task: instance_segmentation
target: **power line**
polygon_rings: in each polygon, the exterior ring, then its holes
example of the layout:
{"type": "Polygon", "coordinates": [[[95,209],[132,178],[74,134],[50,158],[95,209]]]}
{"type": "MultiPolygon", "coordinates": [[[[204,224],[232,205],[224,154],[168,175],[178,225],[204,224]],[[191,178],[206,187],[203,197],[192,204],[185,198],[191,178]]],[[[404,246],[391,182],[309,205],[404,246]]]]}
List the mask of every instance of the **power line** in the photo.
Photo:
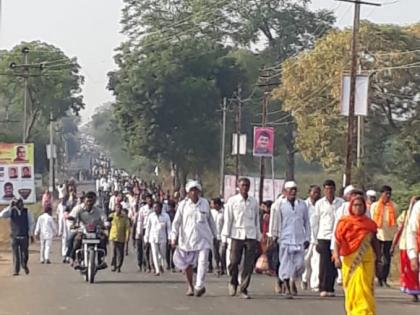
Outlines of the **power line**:
{"type": "Polygon", "coordinates": [[[379,52],[370,54],[370,55],[377,56],[385,56],[396,55],[400,55],[411,54],[420,53],[420,49],[415,49],[413,50],[401,51],[383,52],[379,52]]]}
{"type": "MultiPolygon", "coordinates": [[[[144,34],[144,38],[152,36],[156,34],[160,34],[162,35],[172,30],[171,28],[175,29],[183,24],[187,24],[193,22],[193,19],[198,18],[207,18],[212,16],[216,12],[212,11],[206,12],[200,11],[197,15],[193,14],[189,17],[182,20],[169,25],[164,30],[160,30],[147,33],[144,34]]],[[[196,28],[200,29],[199,25],[193,25],[193,26],[184,30],[179,31],[175,34],[171,34],[157,41],[151,42],[148,44],[144,45],[140,42],[135,46],[146,48],[152,47],[161,44],[168,43],[175,38],[181,36],[179,35],[187,34],[196,28]]],[[[215,6],[208,6],[203,8],[208,9],[217,8],[218,5],[222,6],[229,3],[229,0],[224,0],[218,3],[214,3],[215,6]]],[[[211,22],[216,23],[226,18],[225,16],[220,16],[211,22]]],[[[139,39],[140,41],[143,39],[139,39]]]]}
{"type": "MultiPolygon", "coordinates": [[[[214,12],[204,12],[207,10],[213,9],[217,9],[219,5],[220,7],[231,2],[227,0],[224,0],[219,2],[217,1],[209,4],[212,4],[208,6],[204,5],[202,12],[201,9],[196,16],[193,11],[192,13],[191,11],[191,15],[178,21],[175,21],[171,24],[164,26],[167,28],[160,30],[158,30],[146,33],[143,35],[148,36],[158,34],[162,34],[166,32],[169,32],[170,30],[183,25],[193,22],[193,19],[199,17],[207,17],[211,16],[214,12]]],[[[136,34],[139,35],[141,34],[136,34]]]]}
{"type": "Polygon", "coordinates": [[[420,68],[420,62],[411,63],[411,64],[396,66],[386,67],[375,69],[368,70],[368,72],[372,74],[373,73],[385,71],[391,70],[408,69],[416,68],[420,68]]]}

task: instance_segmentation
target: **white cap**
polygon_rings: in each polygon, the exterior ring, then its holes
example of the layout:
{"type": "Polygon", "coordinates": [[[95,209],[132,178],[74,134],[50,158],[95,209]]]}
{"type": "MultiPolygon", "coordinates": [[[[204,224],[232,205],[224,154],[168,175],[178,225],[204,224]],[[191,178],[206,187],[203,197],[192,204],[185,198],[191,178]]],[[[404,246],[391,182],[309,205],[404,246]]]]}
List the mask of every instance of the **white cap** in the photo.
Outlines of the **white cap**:
{"type": "Polygon", "coordinates": [[[377,194],[376,191],[372,190],[368,190],[366,193],[367,196],[370,197],[376,197],[377,194]]]}
{"type": "Polygon", "coordinates": [[[288,189],[297,188],[297,184],[293,181],[289,181],[285,183],[284,188],[284,189],[288,189]]]}
{"type": "Polygon", "coordinates": [[[200,192],[202,189],[202,188],[199,182],[195,180],[189,180],[186,185],[186,190],[187,194],[192,188],[197,188],[200,192]]]}
{"type": "Polygon", "coordinates": [[[351,192],[355,190],[355,187],[352,185],[348,185],[344,190],[344,195],[350,194],[351,192]]]}

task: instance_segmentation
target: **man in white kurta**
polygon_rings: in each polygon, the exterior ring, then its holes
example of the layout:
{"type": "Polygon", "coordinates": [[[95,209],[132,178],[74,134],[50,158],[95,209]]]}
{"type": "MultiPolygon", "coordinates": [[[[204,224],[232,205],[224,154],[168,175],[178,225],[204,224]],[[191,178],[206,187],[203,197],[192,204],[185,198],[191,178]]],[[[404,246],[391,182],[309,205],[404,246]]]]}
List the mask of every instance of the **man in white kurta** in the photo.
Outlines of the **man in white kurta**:
{"type": "Polygon", "coordinates": [[[319,199],[321,195],[321,191],[320,187],[316,185],[312,185],[309,190],[309,197],[305,201],[308,209],[310,225],[311,225],[311,232],[310,245],[305,254],[305,271],[302,277],[302,289],[305,290],[309,288],[314,291],[318,291],[319,281],[319,253],[316,251],[317,239],[315,232],[315,204],[319,199]]]}
{"type": "Polygon", "coordinates": [[[155,202],[154,207],[154,212],[149,215],[148,217],[145,234],[145,242],[150,244],[151,248],[153,261],[155,268],[155,275],[159,276],[161,272],[163,272],[163,268],[166,257],[167,244],[170,239],[171,227],[171,223],[169,215],[166,213],[162,213],[162,204],[159,202],[155,202]]]}
{"type": "Polygon", "coordinates": [[[285,182],[285,191],[286,199],[276,203],[276,207],[272,208],[270,219],[269,231],[268,235],[274,240],[278,241],[279,245],[279,256],[280,264],[278,276],[280,280],[285,283],[287,292],[286,295],[287,298],[292,298],[290,280],[296,280],[300,278],[304,272],[305,266],[304,261],[305,251],[309,246],[310,242],[310,226],[308,209],[304,201],[296,198],[297,190],[297,185],[293,182],[285,182]]]}
{"type": "Polygon", "coordinates": [[[34,234],[40,238],[40,262],[50,264],[50,256],[53,238],[57,233],[57,228],[55,223],[51,215],[51,208],[47,208],[43,214],[38,217],[36,225],[34,234]]]}
{"type": "MultiPolygon", "coordinates": [[[[230,260],[228,267],[231,278],[229,285],[229,295],[235,296],[239,285],[239,266],[244,255],[243,267],[241,276],[240,291],[241,297],[249,300],[248,289],[255,263],[258,243],[261,239],[259,210],[258,201],[248,194],[250,187],[250,182],[248,178],[241,178],[239,181],[239,193],[228,200],[225,206],[224,223],[222,231],[222,236],[224,240],[231,239],[230,260]]],[[[226,243],[222,247],[227,248],[226,243]]]]}
{"type": "Polygon", "coordinates": [[[217,234],[216,227],[210,211],[210,207],[207,200],[199,196],[201,189],[201,185],[196,181],[189,181],[185,187],[189,197],[180,202],[172,226],[171,239],[173,247],[177,247],[173,259],[175,266],[185,272],[188,286],[187,296],[193,296],[194,294],[198,297],[202,296],[206,291],[205,286],[205,281],[208,263],[208,253],[211,249],[215,238],[217,234]],[[193,268],[197,265],[197,274],[195,286],[193,286],[193,268]]]}
{"type": "Polygon", "coordinates": [[[323,182],[324,197],[317,201],[315,208],[314,227],[317,238],[317,250],[320,254],[319,275],[319,289],[321,297],[335,296],[334,288],[335,280],[337,277],[337,270],[332,260],[331,241],[333,237],[334,226],[335,226],[338,209],[343,205],[344,201],[342,198],[336,196],[336,185],[334,181],[330,179],[323,182]]]}
{"type": "Polygon", "coordinates": [[[136,238],[137,258],[138,267],[141,272],[144,264],[144,270],[148,269],[148,272],[151,272],[150,253],[150,245],[144,242],[144,236],[148,217],[153,211],[153,204],[154,202],[152,194],[147,194],[145,198],[146,204],[139,209],[137,216],[135,238],[136,238]]]}
{"type": "Polygon", "coordinates": [[[67,261],[68,241],[71,234],[70,230],[71,222],[67,220],[67,217],[69,213],[69,209],[67,207],[66,201],[63,197],[60,201],[57,207],[58,230],[58,234],[61,238],[62,242],[61,246],[61,250],[63,259],[63,263],[66,263],[67,261]]]}
{"type": "Polygon", "coordinates": [[[213,254],[216,264],[216,268],[219,275],[225,274],[226,270],[226,252],[222,246],[222,236],[221,236],[224,223],[224,213],[223,204],[220,198],[215,198],[211,200],[211,212],[214,221],[216,225],[216,229],[217,233],[216,238],[213,249],[213,254]]]}

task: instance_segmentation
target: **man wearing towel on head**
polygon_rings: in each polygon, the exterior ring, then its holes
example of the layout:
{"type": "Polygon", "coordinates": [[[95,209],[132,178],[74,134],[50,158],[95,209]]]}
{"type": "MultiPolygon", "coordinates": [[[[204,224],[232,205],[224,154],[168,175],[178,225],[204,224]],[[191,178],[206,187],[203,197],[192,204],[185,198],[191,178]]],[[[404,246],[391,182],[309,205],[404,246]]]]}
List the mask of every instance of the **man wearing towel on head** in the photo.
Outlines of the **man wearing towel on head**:
{"type": "Polygon", "coordinates": [[[205,285],[205,280],[208,264],[208,254],[213,245],[214,240],[217,234],[214,221],[210,211],[210,207],[208,201],[200,196],[202,188],[198,181],[189,181],[186,186],[187,198],[180,202],[172,225],[171,240],[173,248],[177,247],[173,259],[175,266],[185,272],[188,288],[186,295],[200,297],[206,292],[205,285]],[[197,274],[195,288],[193,285],[193,268],[197,266],[197,274]]]}
{"type": "Polygon", "coordinates": [[[297,198],[297,186],[295,182],[290,181],[285,183],[285,198],[279,202],[276,202],[276,206],[271,208],[272,212],[270,218],[269,235],[273,240],[279,242],[279,256],[280,264],[278,276],[280,280],[284,282],[286,286],[286,298],[292,298],[291,281],[297,280],[301,277],[305,269],[304,259],[305,251],[309,246],[310,242],[310,226],[308,210],[306,203],[302,200],[297,198]]]}

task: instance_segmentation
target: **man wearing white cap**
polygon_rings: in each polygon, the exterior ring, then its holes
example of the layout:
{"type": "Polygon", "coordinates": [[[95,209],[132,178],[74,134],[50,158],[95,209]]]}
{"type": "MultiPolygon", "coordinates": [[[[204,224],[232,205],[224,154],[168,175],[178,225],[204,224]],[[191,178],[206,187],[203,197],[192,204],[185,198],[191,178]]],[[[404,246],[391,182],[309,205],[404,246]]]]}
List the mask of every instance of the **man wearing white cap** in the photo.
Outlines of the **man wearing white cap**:
{"type": "MultiPolygon", "coordinates": [[[[231,277],[229,285],[229,295],[234,296],[236,295],[238,284],[239,266],[244,254],[244,260],[240,288],[241,297],[245,299],[249,299],[248,290],[255,262],[258,242],[261,238],[259,210],[258,202],[253,197],[248,195],[250,187],[250,182],[248,178],[241,178],[239,181],[239,193],[228,200],[225,207],[224,225],[222,231],[222,236],[224,240],[231,239],[230,262],[228,266],[229,273],[231,277]]],[[[225,242],[224,247],[228,245],[225,242]]]]}
{"type": "Polygon", "coordinates": [[[279,245],[279,253],[280,265],[278,275],[280,280],[284,282],[287,289],[286,298],[292,298],[290,281],[298,280],[302,275],[305,269],[305,265],[304,261],[305,251],[309,246],[311,233],[308,209],[305,201],[296,198],[297,192],[297,186],[295,182],[290,181],[285,183],[285,199],[276,202],[276,206],[271,208],[271,214],[268,234],[274,241],[278,241],[279,245]]]}
{"type": "Polygon", "coordinates": [[[206,292],[205,285],[205,280],[208,262],[208,254],[213,246],[213,242],[217,234],[215,224],[212,217],[209,204],[207,200],[199,196],[202,189],[198,181],[189,181],[186,186],[187,198],[180,202],[172,225],[171,238],[173,247],[177,247],[174,256],[173,261],[176,267],[184,271],[188,285],[187,296],[193,296],[195,290],[195,294],[198,298],[206,292]],[[197,275],[195,287],[193,285],[193,268],[197,265],[197,275]]]}
{"type": "Polygon", "coordinates": [[[323,183],[324,193],[324,197],[317,202],[315,206],[315,214],[314,221],[315,235],[317,235],[317,250],[320,254],[319,277],[319,289],[321,297],[334,296],[334,285],[337,274],[337,270],[332,260],[331,243],[338,210],[343,205],[344,199],[335,196],[336,188],[336,183],[332,180],[327,180],[323,183]]]}
{"type": "Polygon", "coordinates": [[[367,209],[367,213],[371,213],[370,212],[371,205],[377,201],[377,195],[376,191],[372,190],[368,190],[366,193],[367,201],[366,199],[367,209]]]}

